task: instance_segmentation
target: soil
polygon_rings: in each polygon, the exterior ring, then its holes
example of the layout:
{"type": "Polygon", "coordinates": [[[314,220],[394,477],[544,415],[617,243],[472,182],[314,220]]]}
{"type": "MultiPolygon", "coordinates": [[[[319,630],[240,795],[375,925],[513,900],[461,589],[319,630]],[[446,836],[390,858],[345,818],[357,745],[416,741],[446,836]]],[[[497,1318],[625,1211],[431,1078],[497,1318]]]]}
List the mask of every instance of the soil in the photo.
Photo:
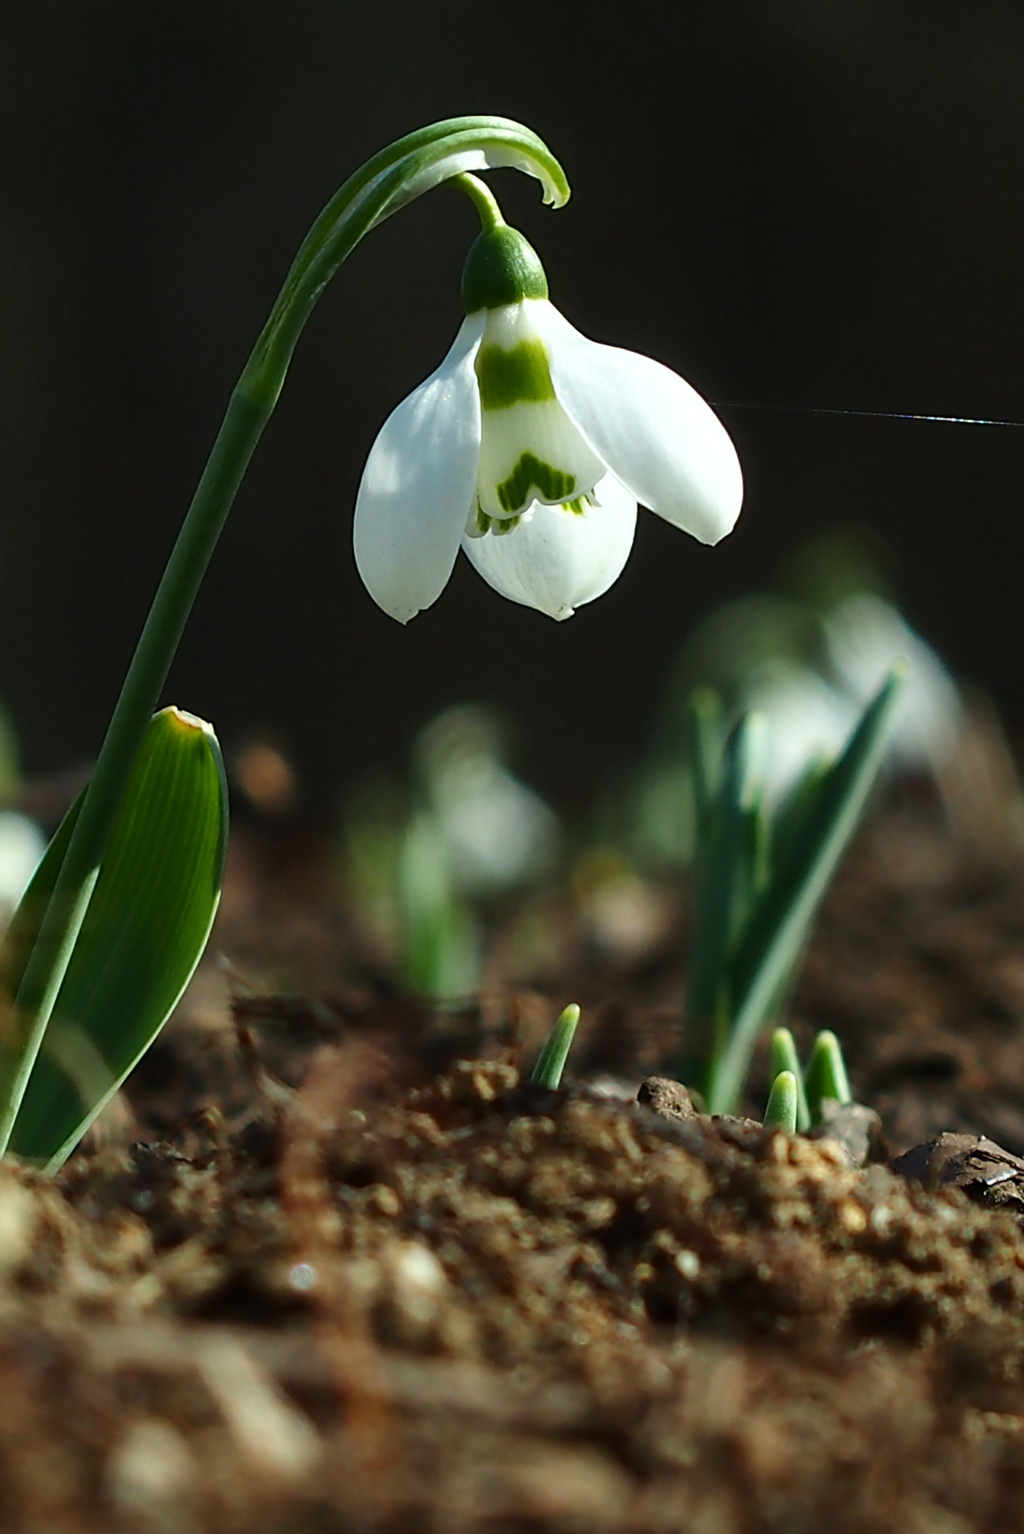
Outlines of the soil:
{"type": "MultiPolygon", "coordinates": [[[[330,859],[293,837],[240,836],[212,949],[183,1008],[107,1117],[55,1181],[14,1165],[0,1166],[0,1529],[36,1534],[163,1534],[582,1531],[592,1534],[875,1534],[1011,1534],[1024,1522],[1024,1064],[1024,860],[1014,834],[955,836],[932,806],[902,802],[861,834],[819,921],[791,1010],[800,1042],[828,1026],[844,1041],[857,1098],[882,1116],[871,1165],[857,1166],[838,1141],[768,1133],[756,1122],[687,1115],[649,1075],[670,1072],[678,1050],[685,904],[667,883],[653,904],[676,912],[627,963],[592,945],[578,915],[554,901],[544,918],[559,934],[542,971],[524,976],[496,947],[485,995],[462,1011],[434,1014],[380,979],[331,895],[330,859]],[[556,1007],[573,997],[585,1008],[565,1090],[541,1092],[524,1079],[556,1007]]],[[[754,1072],[750,1113],[763,1101],[763,1077],[754,1072]]]]}

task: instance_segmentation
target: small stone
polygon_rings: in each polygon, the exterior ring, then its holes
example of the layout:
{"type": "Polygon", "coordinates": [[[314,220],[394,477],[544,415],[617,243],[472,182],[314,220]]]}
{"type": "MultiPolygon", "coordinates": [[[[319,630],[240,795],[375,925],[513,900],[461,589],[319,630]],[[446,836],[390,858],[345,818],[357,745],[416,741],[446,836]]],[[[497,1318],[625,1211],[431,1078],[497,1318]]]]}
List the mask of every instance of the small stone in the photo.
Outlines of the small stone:
{"type": "Polygon", "coordinates": [[[386,1262],[388,1311],[390,1325],[396,1337],[408,1346],[415,1346],[432,1334],[442,1310],[447,1288],[447,1279],[443,1266],[428,1246],[410,1240],[391,1250],[386,1262]]]}
{"type": "Polygon", "coordinates": [[[689,1093],[682,1084],[668,1078],[652,1076],[642,1081],[636,1095],[637,1103],[650,1109],[660,1116],[678,1120],[689,1120],[698,1117],[689,1093]]]}
{"type": "Polygon", "coordinates": [[[13,1172],[7,1173],[6,1168],[0,1186],[0,1274],[11,1272],[18,1268],[30,1254],[39,1217],[40,1205],[30,1190],[17,1180],[13,1172]]]}
{"type": "Polygon", "coordinates": [[[401,1202],[396,1192],[389,1186],[385,1184],[377,1184],[372,1189],[367,1198],[367,1204],[379,1213],[390,1218],[397,1216],[401,1210],[401,1202]]]}
{"type": "Polygon", "coordinates": [[[695,1281],[699,1275],[701,1267],[700,1257],[693,1251],[684,1249],[679,1252],[674,1259],[675,1265],[681,1276],[691,1282],[695,1281]]]}
{"type": "Polygon", "coordinates": [[[946,1133],[913,1148],[890,1163],[893,1171],[932,1190],[945,1186],[959,1187],[974,1203],[1011,1213],[1024,1225],[1024,1161],[984,1135],[946,1133]]]}
{"type": "Polygon", "coordinates": [[[145,1518],[147,1526],[184,1528],[191,1525],[185,1512],[196,1476],[196,1466],[187,1442],[175,1428],[163,1420],[144,1418],[133,1423],[111,1453],[106,1466],[106,1479],[110,1497],[118,1511],[145,1518]]]}
{"type": "Polygon", "coordinates": [[[844,1201],[837,1207],[837,1215],[840,1225],[851,1235],[861,1234],[866,1228],[868,1223],[868,1218],[864,1210],[857,1204],[851,1201],[844,1201]]]}
{"type": "Polygon", "coordinates": [[[837,1144],[845,1150],[854,1166],[863,1166],[869,1161],[878,1161],[886,1159],[880,1116],[873,1109],[858,1103],[843,1104],[827,1097],[821,1104],[822,1122],[810,1131],[809,1138],[837,1144]]]}

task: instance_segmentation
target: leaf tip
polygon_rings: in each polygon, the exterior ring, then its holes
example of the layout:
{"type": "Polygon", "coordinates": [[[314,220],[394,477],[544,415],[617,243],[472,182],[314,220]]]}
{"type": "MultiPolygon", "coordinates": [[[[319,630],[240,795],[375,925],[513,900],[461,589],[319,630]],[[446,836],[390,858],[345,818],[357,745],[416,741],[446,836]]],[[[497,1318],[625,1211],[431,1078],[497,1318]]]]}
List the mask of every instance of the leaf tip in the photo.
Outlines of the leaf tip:
{"type": "Polygon", "coordinates": [[[187,711],[172,705],[167,707],[160,711],[159,717],[178,729],[183,735],[198,733],[208,736],[214,736],[213,727],[210,723],[187,711]]]}

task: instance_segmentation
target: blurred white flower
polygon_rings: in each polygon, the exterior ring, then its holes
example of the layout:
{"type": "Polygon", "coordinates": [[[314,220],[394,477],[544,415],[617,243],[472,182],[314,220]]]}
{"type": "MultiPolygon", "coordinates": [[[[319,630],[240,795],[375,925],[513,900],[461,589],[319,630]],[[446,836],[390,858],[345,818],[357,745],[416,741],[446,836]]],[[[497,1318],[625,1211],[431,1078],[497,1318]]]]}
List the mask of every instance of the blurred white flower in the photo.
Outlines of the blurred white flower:
{"type": "Polygon", "coordinates": [[[751,679],[744,698],[744,711],[754,711],[764,716],[766,723],[762,743],[762,762],[765,791],[769,804],[779,801],[816,760],[832,761],[839,755],[859,716],[860,709],[810,668],[794,662],[780,660],[759,666],[751,679]]]}
{"type": "Polygon", "coordinates": [[[557,855],[560,834],[557,817],[538,795],[516,779],[502,763],[500,731],[488,711],[470,705],[447,711],[426,728],[418,741],[417,754],[434,822],[445,847],[453,881],[464,894],[479,894],[515,887],[547,871],[557,855]]]}
{"type": "Polygon", "coordinates": [[[859,592],[843,600],[828,613],[824,621],[829,662],[840,685],[859,708],[867,704],[896,662],[903,661],[909,670],[893,719],[892,754],[905,768],[938,770],[949,759],[963,724],[963,707],[955,684],[936,653],[904,620],[895,608],[873,593],[859,592]]]}
{"type": "Polygon", "coordinates": [[[45,836],[34,821],[17,811],[3,809],[0,813],[0,911],[10,913],[19,901],[41,859],[47,845],[45,836]]]}

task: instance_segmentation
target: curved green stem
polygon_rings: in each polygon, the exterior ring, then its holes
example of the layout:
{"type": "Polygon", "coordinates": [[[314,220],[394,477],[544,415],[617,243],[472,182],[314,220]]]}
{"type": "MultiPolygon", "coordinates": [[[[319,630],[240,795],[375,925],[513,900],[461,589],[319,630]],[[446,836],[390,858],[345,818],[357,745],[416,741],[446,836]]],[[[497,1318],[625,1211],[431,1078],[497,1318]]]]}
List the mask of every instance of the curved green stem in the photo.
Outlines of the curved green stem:
{"type": "Polygon", "coordinates": [[[308,233],[230,399],[224,420],[164,573],[116,705],[36,943],[4,1023],[0,1064],[0,1154],[6,1147],[95,884],[99,866],[141,741],[156,704],[207,565],[250,459],[279,396],[295,346],[315,303],[342,262],[373,227],[431,187],[471,170],[511,165],[541,180],[545,201],[560,207],[570,192],[562,169],[539,137],[522,125],[500,117],[452,118],[405,136],[369,159],[335,194],[308,233]]]}
{"type": "Polygon", "coordinates": [[[468,173],[464,173],[452,178],[452,184],[462,191],[470,198],[477,210],[483,232],[490,233],[506,224],[497,201],[487,185],[477,177],[468,173]]]}

